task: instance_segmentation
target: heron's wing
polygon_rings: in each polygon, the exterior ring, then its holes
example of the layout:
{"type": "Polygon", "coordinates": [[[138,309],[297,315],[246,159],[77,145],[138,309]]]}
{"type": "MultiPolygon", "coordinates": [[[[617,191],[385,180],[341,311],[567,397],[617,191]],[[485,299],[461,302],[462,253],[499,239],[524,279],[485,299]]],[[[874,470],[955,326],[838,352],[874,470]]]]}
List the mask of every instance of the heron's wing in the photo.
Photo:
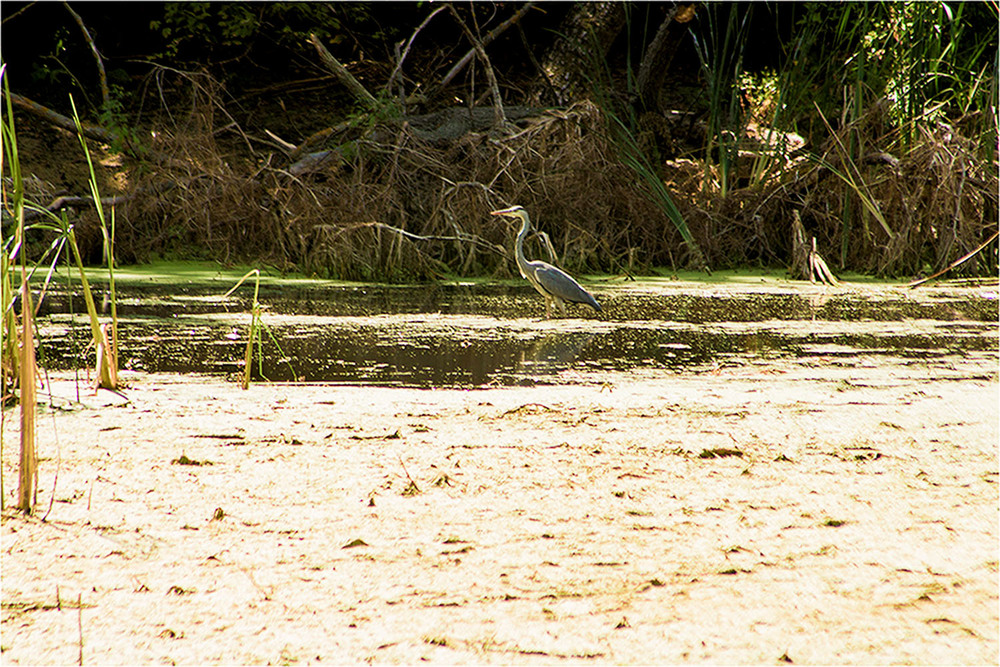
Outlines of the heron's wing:
{"type": "Polygon", "coordinates": [[[550,264],[540,261],[531,261],[530,265],[537,282],[550,294],[562,300],[577,303],[582,303],[588,305],[596,310],[601,310],[600,306],[594,297],[589,293],[572,277],[560,269],[550,264]]]}

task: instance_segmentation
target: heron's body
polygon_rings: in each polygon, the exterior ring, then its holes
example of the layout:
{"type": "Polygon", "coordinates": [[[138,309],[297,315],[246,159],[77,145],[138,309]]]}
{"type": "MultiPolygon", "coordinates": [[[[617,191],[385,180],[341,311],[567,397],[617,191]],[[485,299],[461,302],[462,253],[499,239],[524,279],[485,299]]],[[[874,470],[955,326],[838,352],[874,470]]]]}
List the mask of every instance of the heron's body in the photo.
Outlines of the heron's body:
{"type": "Polygon", "coordinates": [[[515,255],[520,274],[546,299],[546,317],[551,317],[551,306],[555,302],[565,317],[566,313],[565,302],[586,304],[596,311],[601,312],[601,306],[592,295],[588,292],[572,277],[557,267],[540,260],[527,260],[523,250],[524,241],[531,230],[531,223],[527,212],[522,206],[514,206],[493,212],[492,215],[500,215],[521,219],[521,227],[515,242],[515,255]]]}

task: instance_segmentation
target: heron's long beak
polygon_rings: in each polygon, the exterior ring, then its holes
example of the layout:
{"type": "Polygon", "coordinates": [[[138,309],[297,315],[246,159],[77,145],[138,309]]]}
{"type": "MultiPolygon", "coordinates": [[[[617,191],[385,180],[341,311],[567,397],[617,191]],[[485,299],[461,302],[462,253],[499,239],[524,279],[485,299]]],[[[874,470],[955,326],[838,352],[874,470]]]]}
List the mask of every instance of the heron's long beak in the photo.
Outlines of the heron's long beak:
{"type": "Polygon", "coordinates": [[[515,210],[519,210],[521,206],[514,206],[490,212],[490,215],[508,215],[512,214],[515,210]]]}

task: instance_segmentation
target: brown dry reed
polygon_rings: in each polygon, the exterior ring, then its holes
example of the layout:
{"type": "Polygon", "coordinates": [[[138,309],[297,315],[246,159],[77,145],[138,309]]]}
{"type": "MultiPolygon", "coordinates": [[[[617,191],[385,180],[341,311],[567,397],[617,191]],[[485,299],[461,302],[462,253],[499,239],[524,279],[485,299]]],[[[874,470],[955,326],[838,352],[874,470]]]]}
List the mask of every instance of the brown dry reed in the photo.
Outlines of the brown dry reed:
{"type": "MultiPolygon", "coordinates": [[[[450,276],[509,277],[514,271],[510,251],[515,230],[487,215],[490,210],[516,203],[527,207],[540,230],[548,235],[562,265],[575,272],[642,273],[656,267],[685,268],[692,258],[675,227],[648,198],[635,173],[621,163],[600,110],[588,101],[453,140],[425,141],[401,117],[361,118],[348,132],[329,136],[330,158],[317,170],[293,175],[287,148],[242,129],[225,108],[221,87],[205,74],[172,74],[174,87],[188,91],[186,109],[161,107],[151,120],[159,129],[153,146],[159,158],[134,171],[133,186],[139,194],[122,211],[117,244],[124,256],[141,260],[152,255],[199,256],[227,263],[252,261],[327,278],[395,282],[450,276]]],[[[798,211],[807,232],[836,268],[894,277],[936,270],[982,243],[996,228],[998,182],[995,163],[973,139],[975,117],[924,128],[904,155],[885,153],[895,138],[882,105],[874,105],[854,123],[841,125],[821,146],[809,146],[761,179],[730,189],[724,197],[706,186],[717,167],[700,160],[673,160],[659,165],[664,179],[710,267],[790,265],[793,211],[798,211]],[[861,149],[852,158],[841,149],[850,133],[861,149]]],[[[995,272],[995,251],[963,266],[967,274],[995,272]]],[[[549,259],[541,243],[529,245],[529,254],[549,259]]]]}

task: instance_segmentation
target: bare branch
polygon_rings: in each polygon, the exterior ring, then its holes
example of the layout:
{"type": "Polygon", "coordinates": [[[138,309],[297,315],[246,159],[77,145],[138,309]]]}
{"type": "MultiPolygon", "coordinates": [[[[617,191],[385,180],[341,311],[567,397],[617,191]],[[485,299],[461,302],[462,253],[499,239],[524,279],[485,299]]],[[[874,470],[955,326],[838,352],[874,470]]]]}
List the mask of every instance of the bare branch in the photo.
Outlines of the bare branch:
{"type": "Polygon", "coordinates": [[[88,30],[81,17],[70,7],[69,3],[64,1],[63,3],[68,12],[71,14],[83,33],[86,41],[94,56],[97,66],[103,103],[106,109],[110,101],[110,96],[106,73],[102,58],[88,30]]]}
{"type": "Polygon", "coordinates": [[[456,241],[468,243],[485,248],[502,256],[506,256],[506,251],[502,247],[484,240],[479,236],[462,233],[456,236],[436,235],[420,235],[380,222],[373,221],[357,223],[348,226],[343,229],[355,229],[368,227],[382,229],[413,240],[430,241],[456,241]]]}
{"type": "MultiPolygon", "coordinates": [[[[528,2],[523,5],[515,14],[492,30],[483,37],[481,41],[484,47],[493,41],[511,26],[518,22],[533,6],[534,2],[528,2]]],[[[462,69],[466,67],[476,52],[475,45],[452,67],[444,77],[439,85],[443,87],[448,85],[462,69]]]]}
{"type": "Polygon", "coordinates": [[[322,62],[345,86],[353,96],[370,108],[375,108],[379,105],[376,99],[326,48],[314,34],[310,34],[310,40],[316,49],[322,62]]]}
{"type": "Polygon", "coordinates": [[[465,33],[470,42],[473,43],[476,53],[482,62],[484,67],[494,101],[494,105],[495,121],[497,126],[502,126],[506,121],[497,81],[492,66],[486,53],[481,39],[475,34],[471,30],[461,18],[454,6],[450,2],[447,6],[455,19],[465,33]]]}
{"type": "Polygon", "coordinates": [[[955,261],[946,268],[931,275],[925,278],[914,281],[908,284],[908,287],[913,288],[937,278],[967,261],[983,250],[1000,236],[1000,232],[994,232],[992,236],[978,247],[969,253],[955,261]]]}
{"type": "Polygon", "coordinates": [[[439,7],[426,17],[422,23],[418,26],[409,39],[398,61],[385,86],[386,92],[390,92],[393,84],[402,67],[403,63],[409,52],[411,46],[417,35],[430,21],[435,16],[447,8],[444,6],[439,7]]]}

